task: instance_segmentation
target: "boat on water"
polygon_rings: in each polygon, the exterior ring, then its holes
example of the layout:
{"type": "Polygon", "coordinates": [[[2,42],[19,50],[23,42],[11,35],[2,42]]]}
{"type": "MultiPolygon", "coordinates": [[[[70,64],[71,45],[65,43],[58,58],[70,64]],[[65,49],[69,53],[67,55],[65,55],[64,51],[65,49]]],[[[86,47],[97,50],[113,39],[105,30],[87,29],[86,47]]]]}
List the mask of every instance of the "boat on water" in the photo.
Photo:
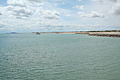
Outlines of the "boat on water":
{"type": "Polygon", "coordinates": [[[36,35],[40,35],[40,33],[38,32],[36,32],[36,35]]]}

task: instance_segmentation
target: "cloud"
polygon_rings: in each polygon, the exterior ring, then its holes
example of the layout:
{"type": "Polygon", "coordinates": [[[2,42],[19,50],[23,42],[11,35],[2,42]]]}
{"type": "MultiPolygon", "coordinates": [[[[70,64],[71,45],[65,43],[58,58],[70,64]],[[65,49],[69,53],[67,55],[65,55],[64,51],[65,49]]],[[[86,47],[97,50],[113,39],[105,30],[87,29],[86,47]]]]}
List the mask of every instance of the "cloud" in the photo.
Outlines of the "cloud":
{"type": "Polygon", "coordinates": [[[84,0],[78,0],[80,2],[84,0]]]}
{"type": "Polygon", "coordinates": [[[80,17],[84,17],[93,18],[104,18],[104,15],[101,13],[95,12],[97,11],[93,11],[89,13],[79,13],[80,17]]]}
{"type": "Polygon", "coordinates": [[[39,1],[39,0],[37,2],[33,0],[9,0],[7,1],[8,5],[6,6],[1,6],[0,9],[0,23],[1,23],[6,26],[9,26],[7,27],[1,28],[5,30],[7,29],[12,30],[32,30],[36,29],[34,30],[44,29],[43,27],[47,28],[46,29],[48,28],[42,25],[50,25],[58,23],[60,18],[61,18],[61,13],[64,10],[60,9],[62,10],[55,8],[47,2],[41,2],[42,0],[39,1]],[[61,12],[59,12],[60,10],[61,12]]]}
{"type": "Polygon", "coordinates": [[[119,1],[117,0],[111,0],[109,1],[115,2],[119,1]]]}
{"type": "Polygon", "coordinates": [[[85,6],[83,5],[76,5],[75,8],[82,10],[83,10],[85,6]]]}
{"type": "Polygon", "coordinates": [[[25,5],[29,2],[26,0],[8,0],[7,3],[8,5],[17,6],[25,7],[25,5]]]}
{"type": "MultiPolygon", "coordinates": [[[[84,25],[100,24],[103,25],[117,25],[119,24],[120,16],[120,5],[119,7],[120,0],[7,0],[7,5],[0,6],[0,25],[1,23],[7,27],[5,27],[8,31],[8,29],[13,30],[44,30],[42,29],[48,30],[52,29],[53,30],[57,29],[63,30],[62,27],[67,30],[71,24],[84,25]],[[68,24],[70,25],[66,27],[63,27],[62,26],[64,25],[68,24]],[[57,23],[62,25],[58,27],[57,23]],[[54,29],[50,27],[54,27],[51,25],[55,25],[54,28],[54,29]],[[117,16],[114,16],[115,15],[117,16]]],[[[78,29],[76,25],[75,29],[78,29]]],[[[72,27],[71,29],[73,29],[72,27]]]]}
{"type": "Polygon", "coordinates": [[[41,2],[46,0],[28,0],[30,1],[41,2]]]}
{"type": "Polygon", "coordinates": [[[43,12],[45,18],[48,19],[59,19],[60,17],[60,13],[56,11],[51,11],[47,10],[43,12]]]}
{"type": "Polygon", "coordinates": [[[0,24],[0,28],[4,28],[4,25],[0,24]]]}
{"type": "MultiPolygon", "coordinates": [[[[9,0],[7,1],[8,5],[8,6],[3,7],[3,13],[8,15],[9,16],[15,17],[21,19],[26,17],[27,18],[31,17],[36,16],[40,18],[43,17],[41,18],[50,19],[55,19],[55,20],[60,18],[60,13],[56,10],[50,10],[46,9],[43,7],[41,2],[39,3],[35,1],[31,0],[17,0],[19,1],[15,0],[9,0]],[[31,2],[32,1],[34,2],[31,2]]],[[[38,0],[36,1],[40,1],[42,0],[38,0]]]]}
{"type": "Polygon", "coordinates": [[[112,12],[115,16],[116,15],[120,15],[120,4],[117,4],[113,7],[112,12]]]}
{"type": "Polygon", "coordinates": [[[108,2],[118,2],[120,0],[92,0],[92,1],[101,3],[108,2]]]}
{"type": "Polygon", "coordinates": [[[109,16],[114,17],[114,15],[119,16],[120,14],[120,0],[92,0],[94,4],[94,6],[93,6],[96,10],[97,11],[98,11],[104,14],[105,17],[111,17],[109,16]],[[97,3],[96,4],[96,2],[97,2],[97,3]]]}
{"type": "Polygon", "coordinates": [[[32,16],[33,11],[28,8],[24,7],[16,6],[9,6],[7,7],[6,8],[6,12],[10,12],[9,16],[10,15],[11,15],[15,17],[22,17],[20,18],[24,17],[28,17],[32,16]]]}
{"type": "Polygon", "coordinates": [[[93,0],[92,1],[101,3],[105,0],[93,0]]]}

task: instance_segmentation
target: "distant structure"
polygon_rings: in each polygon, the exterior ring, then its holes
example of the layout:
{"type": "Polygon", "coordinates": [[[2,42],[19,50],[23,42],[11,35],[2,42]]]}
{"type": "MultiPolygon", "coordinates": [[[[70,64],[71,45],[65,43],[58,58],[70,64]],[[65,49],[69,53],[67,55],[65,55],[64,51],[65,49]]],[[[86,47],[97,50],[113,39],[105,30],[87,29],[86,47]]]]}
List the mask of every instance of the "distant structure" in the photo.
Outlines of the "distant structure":
{"type": "Polygon", "coordinates": [[[37,35],[40,35],[40,32],[36,32],[37,35]]]}
{"type": "Polygon", "coordinates": [[[17,34],[17,32],[12,32],[9,34],[17,34]]]}

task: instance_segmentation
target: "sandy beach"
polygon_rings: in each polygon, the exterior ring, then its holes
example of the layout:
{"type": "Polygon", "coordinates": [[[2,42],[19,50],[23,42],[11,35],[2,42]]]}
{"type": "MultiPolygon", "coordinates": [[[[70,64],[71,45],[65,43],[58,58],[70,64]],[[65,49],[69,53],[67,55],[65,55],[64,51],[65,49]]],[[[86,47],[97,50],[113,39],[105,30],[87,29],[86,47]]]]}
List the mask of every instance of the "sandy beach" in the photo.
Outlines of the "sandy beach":
{"type": "Polygon", "coordinates": [[[120,31],[118,30],[110,30],[106,31],[79,31],[78,33],[78,31],[64,32],[32,32],[38,35],[42,34],[47,33],[61,34],[83,34],[91,36],[97,36],[110,37],[120,37],[120,31]],[[40,34],[38,34],[38,33],[39,33],[40,34]]]}

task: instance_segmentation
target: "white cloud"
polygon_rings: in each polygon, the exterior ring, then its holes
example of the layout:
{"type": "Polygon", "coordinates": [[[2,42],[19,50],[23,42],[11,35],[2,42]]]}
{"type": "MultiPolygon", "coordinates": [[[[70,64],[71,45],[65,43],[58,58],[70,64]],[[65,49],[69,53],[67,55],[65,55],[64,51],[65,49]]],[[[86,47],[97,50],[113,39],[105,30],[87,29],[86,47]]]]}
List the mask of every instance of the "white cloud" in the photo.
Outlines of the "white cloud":
{"type": "Polygon", "coordinates": [[[103,18],[104,18],[104,15],[95,11],[93,11],[89,13],[77,13],[81,16],[79,17],[83,17],[94,18],[100,18],[98,17],[103,18]]]}
{"type": "Polygon", "coordinates": [[[92,0],[92,1],[101,3],[110,2],[118,2],[120,0],[92,0]]]}
{"type": "Polygon", "coordinates": [[[13,16],[16,17],[22,17],[20,18],[25,17],[33,16],[32,15],[33,11],[28,8],[24,7],[14,6],[10,6],[6,7],[6,12],[10,12],[12,14],[8,14],[13,16]]]}
{"type": "MultiPolygon", "coordinates": [[[[36,2],[32,0],[17,0],[19,1],[15,0],[9,0],[7,1],[8,5],[9,6],[1,7],[4,9],[2,11],[3,13],[8,15],[9,16],[13,15],[11,16],[14,17],[18,17],[16,18],[20,17],[18,18],[29,17],[27,18],[31,17],[36,16],[40,18],[42,17],[42,18],[57,19],[58,19],[60,15],[59,11],[52,9],[54,10],[46,9],[44,8],[43,3],[39,2],[41,3],[36,2]],[[34,2],[31,2],[32,1],[34,2]]],[[[37,0],[39,1],[41,0],[37,0]]]]}
{"type": "Polygon", "coordinates": [[[60,13],[56,11],[51,11],[47,10],[43,12],[44,17],[47,19],[59,19],[60,17],[60,13]]]}
{"type": "Polygon", "coordinates": [[[25,7],[28,2],[28,0],[8,0],[7,3],[8,5],[17,6],[25,7]]]}
{"type": "MultiPolygon", "coordinates": [[[[57,21],[60,19],[60,15],[61,15],[59,11],[56,9],[49,8],[49,5],[47,5],[48,9],[43,6],[44,3],[40,2],[38,2],[30,0],[9,0],[7,1],[8,5],[6,6],[0,7],[0,23],[3,23],[5,25],[15,29],[32,29],[36,28],[36,25],[39,30],[40,28],[40,26],[44,24],[44,25],[53,24],[60,21],[57,21]]],[[[11,28],[6,28],[9,29],[11,28]]],[[[11,30],[13,30],[12,28],[11,30]]]]}
{"type": "Polygon", "coordinates": [[[84,0],[78,0],[80,2],[84,0]]]}
{"type": "Polygon", "coordinates": [[[120,4],[117,4],[113,7],[112,12],[115,16],[116,15],[120,15],[120,4]]]}
{"type": "Polygon", "coordinates": [[[113,17],[114,15],[119,16],[120,14],[120,0],[92,0],[94,4],[92,5],[94,5],[93,8],[94,9],[96,10],[94,11],[98,11],[104,14],[105,17],[113,17]],[[97,3],[96,4],[96,2],[97,2],[97,3]]]}
{"type": "Polygon", "coordinates": [[[82,10],[83,10],[85,6],[83,5],[76,5],[75,8],[82,10]]]}
{"type": "MultiPolygon", "coordinates": [[[[7,0],[7,5],[3,6],[0,6],[0,25],[5,25],[4,29],[2,26],[2,29],[19,30],[39,30],[46,29],[50,30],[51,28],[51,26],[53,31],[53,29],[58,29],[62,30],[58,24],[61,24],[61,26],[68,24],[69,24],[65,29],[68,29],[70,25],[71,24],[88,25],[96,24],[105,25],[118,25],[120,17],[119,18],[120,12],[120,8],[119,3],[120,5],[120,0],[91,0],[90,5],[88,1],[88,3],[84,4],[84,1],[86,2],[86,0],[76,0],[78,3],[79,4],[75,5],[76,3],[77,2],[73,3],[74,0],[71,0],[71,4],[66,5],[64,4],[68,3],[68,0],[7,0]],[[54,27],[52,27],[53,24],[54,27]],[[114,16],[115,15],[117,16],[114,16]],[[55,27],[56,26],[58,27],[55,27]]],[[[76,27],[72,27],[71,29],[76,28],[74,29],[79,29],[76,27]]]]}
{"type": "Polygon", "coordinates": [[[109,1],[115,2],[119,1],[117,0],[111,0],[109,1]]]}

